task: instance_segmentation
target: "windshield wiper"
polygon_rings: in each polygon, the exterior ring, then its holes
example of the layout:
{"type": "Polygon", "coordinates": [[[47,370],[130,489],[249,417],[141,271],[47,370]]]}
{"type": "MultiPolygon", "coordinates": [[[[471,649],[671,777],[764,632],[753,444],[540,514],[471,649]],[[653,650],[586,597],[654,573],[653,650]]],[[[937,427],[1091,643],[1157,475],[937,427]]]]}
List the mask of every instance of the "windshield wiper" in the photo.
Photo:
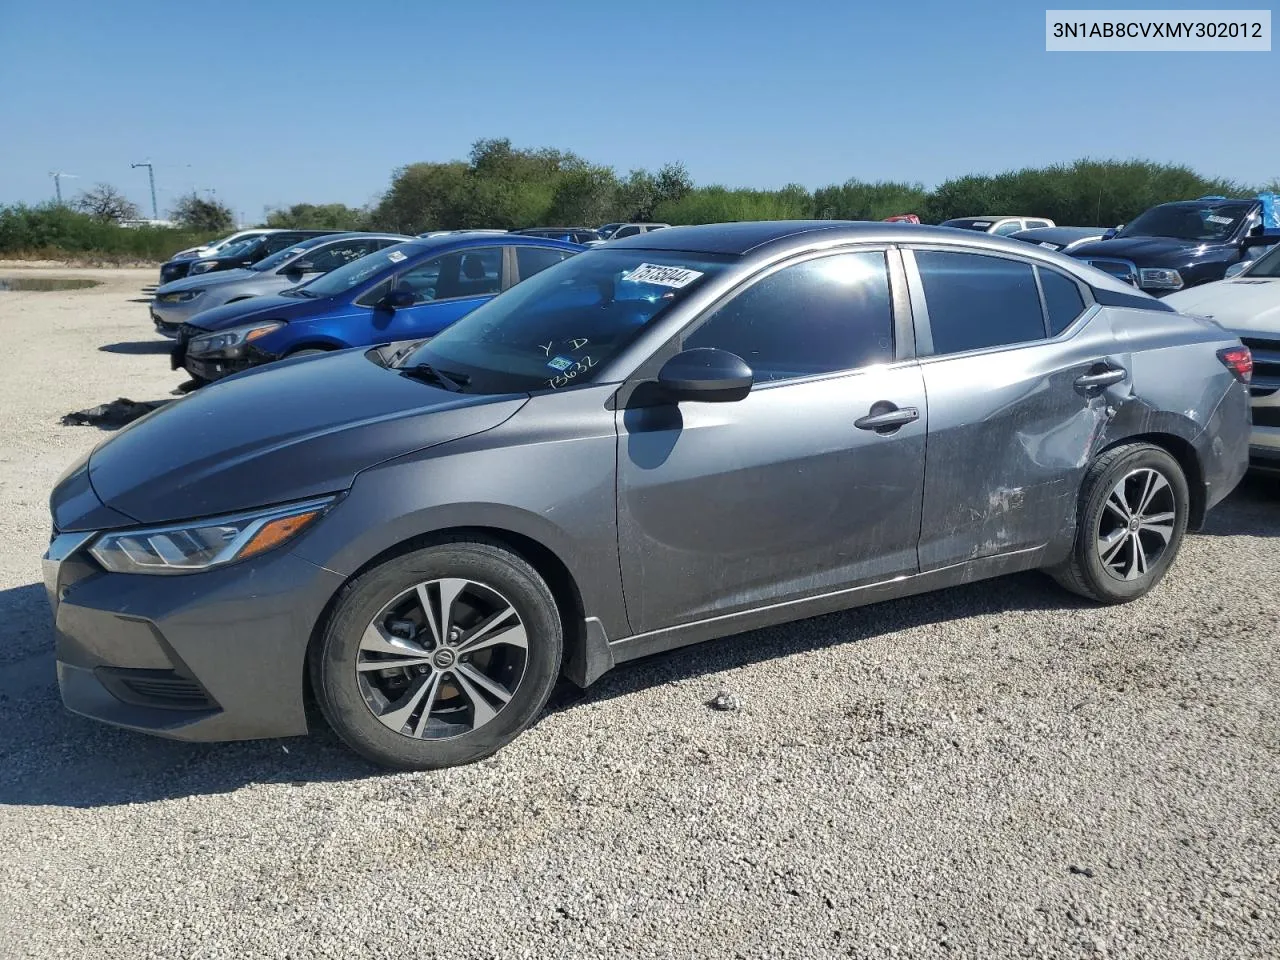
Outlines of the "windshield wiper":
{"type": "Polygon", "coordinates": [[[403,375],[429,383],[435,383],[455,392],[462,392],[464,386],[470,382],[470,377],[463,374],[450,374],[436,369],[426,363],[418,363],[411,366],[397,368],[403,375]]]}

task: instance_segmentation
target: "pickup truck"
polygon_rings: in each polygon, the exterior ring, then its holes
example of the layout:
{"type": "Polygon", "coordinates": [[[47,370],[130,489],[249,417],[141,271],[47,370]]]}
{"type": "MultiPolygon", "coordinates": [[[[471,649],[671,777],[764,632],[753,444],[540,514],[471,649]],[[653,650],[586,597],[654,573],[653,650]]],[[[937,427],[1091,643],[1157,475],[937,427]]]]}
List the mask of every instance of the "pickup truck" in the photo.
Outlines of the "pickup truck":
{"type": "Polygon", "coordinates": [[[1235,264],[1257,258],[1267,246],[1280,242],[1280,225],[1269,222],[1276,214],[1269,194],[1258,198],[1232,199],[1216,196],[1161,204],[1151,208],[1102,239],[1075,247],[1068,253],[1157,297],[1224,278],[1226,271],[1235,264]]]}

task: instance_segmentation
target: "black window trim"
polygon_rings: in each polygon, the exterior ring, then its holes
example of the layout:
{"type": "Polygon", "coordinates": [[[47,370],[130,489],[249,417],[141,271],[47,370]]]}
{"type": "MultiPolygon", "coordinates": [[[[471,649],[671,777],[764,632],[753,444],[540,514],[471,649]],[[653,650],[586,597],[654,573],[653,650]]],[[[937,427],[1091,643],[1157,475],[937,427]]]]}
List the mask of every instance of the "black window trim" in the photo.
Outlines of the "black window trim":
{"type": "Polygon", "coordinates": [[[1101,307],[1090,286],[1085,282],[1060,266],[1034,256],[1022,256],[1014,252],[969,245],[930,243],[913,243],[900,246],[915,326],[917,352],[921,363],[1025,348],[1070,339],[1100,311],[1101,307]],[[973,254],[1014,261],[1031,267],[1039,295],[1045,336],[1040,339],[975,348],[970,350],[939,354],[934,352],[927,300],[915,255],[916,251],[973,254]],[[1039,269],[1050,269],[1072,281],[1076,286],[1085,306],[1083,311],[1057,335],[1049,336],[1050,322],[1039,274],[1039,269]]]}
{"type": "MultiPolygon", "coordinates": [[[[655,379],[663,363],[680,351],[686,337],[697,330],[725,304],[758,282],[783,269],[816,259],[848,253],[881,253],[885,255],[888,277],[895,358],[887,363],[847,368],[783,380],[758,382],[753,385],[752,392],[863,374],[870,369],[883,370],[897,369],[916,361],[916,344],[907,285],[898,247],[881,241],[863,241],[812,248],[763,265],[748,274],[706,306],[640,364],[626,380],[632,386],[655,379]]],[[[619,391],[619,400],[625,405],[631,390],[619,391]]]]}

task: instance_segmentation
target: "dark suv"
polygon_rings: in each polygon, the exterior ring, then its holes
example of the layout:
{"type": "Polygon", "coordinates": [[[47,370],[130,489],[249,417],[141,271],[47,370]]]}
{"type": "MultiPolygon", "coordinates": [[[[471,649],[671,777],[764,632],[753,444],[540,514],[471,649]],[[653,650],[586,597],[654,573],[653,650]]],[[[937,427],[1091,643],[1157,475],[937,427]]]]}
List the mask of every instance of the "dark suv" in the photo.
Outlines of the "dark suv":
{"type": "Polygon", "coordinates": [[[1279,241],[1280,237],[1264,236],[1261,199],[1231,199],[1211,195],[1195,200],[1164,203],[1149,209],[1107,238],[1073,248],[1069,254],[1153,295],[1160,296],[1223,278],[1227,269],[1240,261],[1255,259],[1266,245],[1279,241]]]}

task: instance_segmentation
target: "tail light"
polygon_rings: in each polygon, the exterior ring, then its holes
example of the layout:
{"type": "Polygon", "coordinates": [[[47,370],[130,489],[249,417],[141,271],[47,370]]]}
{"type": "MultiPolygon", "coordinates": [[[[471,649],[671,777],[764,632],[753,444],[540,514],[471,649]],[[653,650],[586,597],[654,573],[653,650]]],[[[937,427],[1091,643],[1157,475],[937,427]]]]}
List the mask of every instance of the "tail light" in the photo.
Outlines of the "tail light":
{"type": "Polygon", "coordinates": [[[1241,346],[1226,348],[1218,351],[1217,356],[1241,383],[1249,383],[1251,379],[1253,370],[1253,359],[1249,347],[1241,346]]]}

